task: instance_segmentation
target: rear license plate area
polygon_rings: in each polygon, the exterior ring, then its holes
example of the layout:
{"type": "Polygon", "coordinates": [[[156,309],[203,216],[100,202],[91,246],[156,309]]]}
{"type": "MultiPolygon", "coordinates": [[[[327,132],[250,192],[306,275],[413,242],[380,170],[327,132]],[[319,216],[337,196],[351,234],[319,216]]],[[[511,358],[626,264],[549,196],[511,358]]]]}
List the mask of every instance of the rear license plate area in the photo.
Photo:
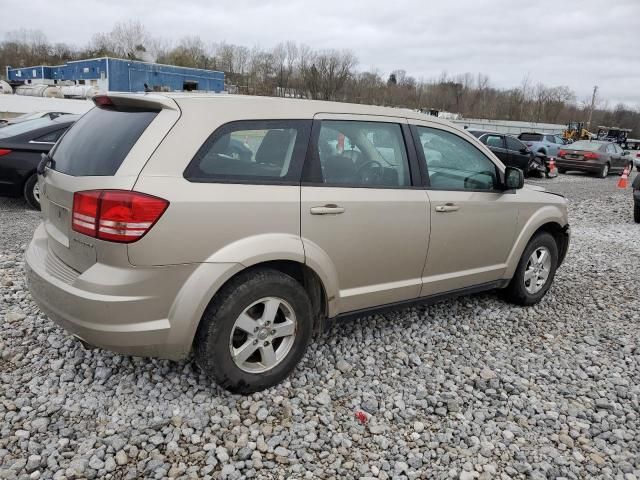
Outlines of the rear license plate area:
{"type": "Polygon", "coordinates": [[[48,217],[47,221],[49,229],[47,229],[50,236],[59,243],[69,248],[69,230],[70,226],[69,217],[70,213],[68,209],[50,201],[47,210],[48,217]]]}

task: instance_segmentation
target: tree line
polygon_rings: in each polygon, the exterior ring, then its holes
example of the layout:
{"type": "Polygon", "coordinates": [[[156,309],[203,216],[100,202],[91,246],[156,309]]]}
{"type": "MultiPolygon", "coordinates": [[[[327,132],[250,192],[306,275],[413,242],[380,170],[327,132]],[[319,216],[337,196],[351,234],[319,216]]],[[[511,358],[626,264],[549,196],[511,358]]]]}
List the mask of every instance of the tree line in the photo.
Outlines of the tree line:
{"type": "MultiPolygon", "coordinates": [[[[3,75],[7,65],[17,67],[60,64],[72,60],[107,56],[224,71],[228,88],[241,94],[295,97],[401,107],[424,110],[432,109],[457,113],[466,118],[476,118],[558,123],[587,120],[591,98],[578,99],[569,86],[547,86],[525,77],[519,86],[504,89],[493,86],[488,75],[467,73],[454,75],[444,72],[430,79],[418,79],[401,69],[385,73],[375,69],[367,71],[359,71],[357,55],[347,49],[316,50],[306,45],[288,41],[269,48],[258,46],[250,47],[223,42],[207,44],[199,36],[187,36],[175,42],[152,36],[139,21],[116,23],[110,32],[97,33],[82,47],[50,42],[42,32],[31,30],[10,31],[0,45],[0,67],[3,75]]],[[[635,135],[640,135],[640,111],[619,103],[612,107],[606,101],[598,100],[592,116],[591,131],[601,124],[633,129],[635,135]]]]}

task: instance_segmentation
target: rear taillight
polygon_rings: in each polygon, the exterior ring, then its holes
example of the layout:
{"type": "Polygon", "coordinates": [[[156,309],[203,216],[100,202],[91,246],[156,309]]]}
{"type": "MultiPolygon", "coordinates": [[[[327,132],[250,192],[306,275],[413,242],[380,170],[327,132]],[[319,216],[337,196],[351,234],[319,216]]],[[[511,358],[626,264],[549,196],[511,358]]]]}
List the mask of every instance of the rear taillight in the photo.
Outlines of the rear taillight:
{"type": "Polygon", "coordinates": [[[588,152],[583,155],[585,160],[586,159],[595,160],[599,159],[599,155],[593,152],[588,152]]]}
{"type": "Polygon", "coordinates": [[[89,236],[96,237],[96,226],[99,209],[99,200],[101,193],[100,191],[86,191],[84,192],[78,192],[74,194],[72,217],[72,226],[73,230],[89,236]]]}
{"type": "Polygon", "coordinates": [[[0,148],[0,156],[6,155],[12,152],[12,150],[8,149],[4,149],[0,148]]]}
{"type": "Polygon", "coordinates": [[[72,227],[74,231],[96,238],[108,241],[124,243],[135,242],[147,233],[162,215],[170,203],[160,198],[136,192],[119,190],[93,190],[74,193],[72,220],[72,227]]]}
{"type": "Polygon", "coordinates": [[[564,157],[565,154],[566,156],[566,151],[565,151],[561,149],[558,153],[558,157],[564,157]]]}

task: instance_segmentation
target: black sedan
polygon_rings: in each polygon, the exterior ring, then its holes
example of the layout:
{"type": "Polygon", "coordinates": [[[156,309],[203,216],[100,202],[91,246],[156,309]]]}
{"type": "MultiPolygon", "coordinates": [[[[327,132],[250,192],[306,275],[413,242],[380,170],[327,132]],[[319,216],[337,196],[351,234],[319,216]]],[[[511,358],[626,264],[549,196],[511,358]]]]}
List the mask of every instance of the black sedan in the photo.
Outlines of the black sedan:
{"type": "Polygon", "coordinates": [[[476,137],[484,144],[501,160],[503,164],[521,169],[526,176],[531,175],[539,175],[547,173],[545,158],[530,151],[526,145],[519,140],[511,136],[496,132],[475,130],[469,130],[470,133],[476,137]]]}
{"type": "Polygon", "coordinates": [[[78,119],[80,115],[64,115],[54,119],[40,118],[0,128],[0,195],[15,196],[23,195],[27,202],[32,208],[39,209],[39,193],[36,170],[41,158],[41,153],[48,153],[55,143],[70,126],[78,119]]]}

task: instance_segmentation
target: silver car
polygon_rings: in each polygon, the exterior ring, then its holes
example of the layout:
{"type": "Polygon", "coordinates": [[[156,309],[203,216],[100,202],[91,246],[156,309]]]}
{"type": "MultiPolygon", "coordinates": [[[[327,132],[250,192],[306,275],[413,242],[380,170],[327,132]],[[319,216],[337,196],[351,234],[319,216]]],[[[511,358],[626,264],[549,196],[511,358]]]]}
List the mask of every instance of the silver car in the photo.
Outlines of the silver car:
{"type": "Polygon", "coordinates": [[[79,119],[39,166],[43,218],[26,253],[28,283],[33,296],[48,316],[84,342],[123,353],[181,359],[194,350],[197,363],[218,383],[231,391],[246,393],[272,386],[286,377],[302,357],[313,333],[337,319],[499,288],[507,299],[520,305],[534,305],[544,297],[569,247],[569,231],[566,198],[523,185],[522,171],[506,167],[477,139],[441,120],[405,110],[339,103],[224,95],[112,94],[95,98],[96,107],[79,119]]]}

